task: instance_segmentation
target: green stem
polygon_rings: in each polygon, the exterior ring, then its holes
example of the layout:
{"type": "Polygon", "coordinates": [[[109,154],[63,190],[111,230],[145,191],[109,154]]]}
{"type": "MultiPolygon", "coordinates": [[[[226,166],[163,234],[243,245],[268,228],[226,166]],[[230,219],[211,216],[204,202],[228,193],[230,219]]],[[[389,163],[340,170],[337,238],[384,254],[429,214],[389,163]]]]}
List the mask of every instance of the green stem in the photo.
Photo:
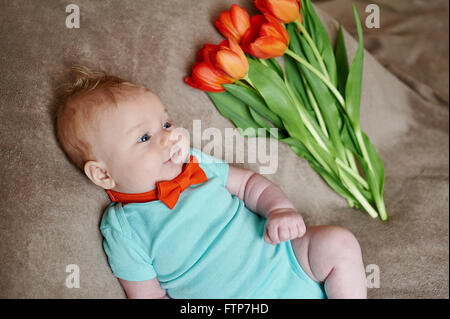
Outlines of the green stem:
{"type": "Polygon", "coordinates": [[[356,163],[354,157],[352,153],[349,149],[346,148],[345,150],[347,157],[349,163],[351,168],[355,173],[359,174],[358,167],[357,169],[356,163]]]}
{"type": "MultiPolygon", "coordinates": [[[[355,134],[362,153],[363,157],[366,161],[368,165],[368,169],[374,173],[373,167],[369,157],[368,154],[362,135],[362,133],[359,127],[355,127],[355,134]]],[[[387,214],[384,202],[377,189],[372,189],[372,193],[374,197],[375,203],[379,211],[381,219],[384,221],[387,220],[387,214]]]]}
{"type": "Polygon", "coordinates": [[[296,97],[287,81],[285,81],[286,86],[290,95],[294,101],[295,106],[297,111],[298,112],[301,119],[301,120],[319,145],[326,151],[329,153],[329,151],[327,147],[322,140],[308,119],[304,112],[303,107],[296,97]]]}
{"type": "MultiPolygon", "coordinates": [[[[349,149],[345,148],[345,153],[347,157],[347,161],[349,164],[352,171],[356,176],[360,176],[358,168],[356,164],[356,162],[352,152],[349,149]]],[[[366,189],[369,189],[368,183],[364,181],[367,186],[366,189]]],[[[363,180],[365,179],[360,178],[363,180]]]]}
{"type": "Polygon", "coordinates": [[[248,78],[248,74],[247,73],[243,79],[248,82],[253,89],[254,87],[254,86],[249,77],[248,78]]]}
{"type": "MultiPolygon", "coordinates": [[[[350,168],[339,159],[337,159],[337,163],[345,170],[355,178],[363,187],[367,189],[369,188],[367,182],[360,176],[353,156],[349,150],[346,150],[346,155],[348,163],[350,166],[350,168]]],[[[318,106],[309,86],[309,85],[305,79],[303,73],[301,75],[306,87],[307,94],[311,102],[311,104],[318,119],[319,124],[326,137],[328,138],[328,133],[325,124],[318,106]]],[[[328,80],[329,80],[328,74],[324,65],[323,60],[317,50],[315,45],[304,26],[297,20],[295,22],[300,28],[313,49],[325,75],[326,75],[328,80]]],[[[351,200],[348,200],[350,206],[353,207],[353,204],[351,200]]]]}
{"type": "Polygon", "coordinates": [[[305,142],[304,145],[313,156],[326,171],[332,175],[335,175],[334,172],[322,158],[316,152],[314,148],[310,146],[308,142],[305,142]]]}
{"type": "MultiPolygon", "coordinates": [[[[302,106],[291,89],[288,83],[286,83],[289,93],[293,99],[298,113],[299,113],[301,119],[316,141],[321,147],[329,153],[328,149],[304,113],[302,106]]],[[[339,102],[344,106],[344,100],[340,94],[327,78],[326,78],[310,64],[290,50],[288,49],[286,53],[304,65],[323,81],[335,95],[339,102]]],[[[359,191],[350,179],[346,177],[345,174],[342,174],[344,183],[348,185],[350,191],[353,195],[361,204],[372,217],[376,218],[378,214],[359,191]]],[[[337,159],[337,164],[346,172],[356,179],[363,187],[368,188],[367,183],[357,174],[339,159],[337,159]]],[[[308,143],[304,143],[306,147],[327,172],[333,174],[333,170],[329,167],[308,143]]],[[[253,87],[254,87],[247,74],[243,79],[253,87]]],[[[353,206],[352,200],[348,200],[349,205],[353,206]]],[[[266,62],[260,60],[261,63],[267,66],[266,62]]],[[[239,82],[246,85],[240,81],[239,82]]]]}
{"type": "MultiPolygon", "coordinates": [[[[290,95],[294,101],[297,111],[301,119],[305,126],[310,132],[313,137],[320,146],[328,153],[330,153],[329,149],[326,146],[319,135],[314,128],[310,121],[309,121],[301,103],[295,95],[292,90],[292,89],[287,81],[285,83],[287,88],[290,95]]],[[[347,172],[361,184],[364,188],[369,189],[367,182],[360,176],[358,171],[354,171],[345,163],[340,159],[336,157],[336,161],[339,166],[347,172]]]]}
{"type": "Polygon", "coordinates": [[[359,174],[355,174],[355,173],[352,169],[348,167],[348,165],[338,158],[336,158],[336,163],[345,171],[358,181],[365,189],[369,189],[369,185],[367,183],[359,174]]]}
{"type": "Polygon", "coordinates": [[[380,216],[382,221],[386,221],[388,217],[387,214],[384,201],[383,198],[378,195],[378,193],[377,192],[374,196],[376,205],[379,211],[380,216]]]}
{"type": "Polygon", "coordinates": [[[258,59],[263,65],[268,66],[267,62],[263,59],[259,58],[258,59]]]}
{"type": "MultiPolygon", "coordinates": [[[[322,70],[328,81],[330,81],[330,79],[322,58],[314,42],[305,28],[301,22],[297,19],[295,23],[300,29],[307,41],[310,45],[317,60],[322,70]]],[[[323,132],[328,138],[327,130],[317,106],[315,100],[310,91],[309,85],[305,81],[307,88],[307,93],[310,99],[312,105],[316,114],[318,114],[318,120],[323,132]]],[[[351,153],[347,150],[346,155],[348,162],[353,171],[359,175],[357,167],[354,159],[351,153]]],[[[329,84],[327,86],[331,89],[338,99],[342,106],[344,106],[342,95],[340,101],[337,95],[336,96],[334,85],[332,89],[329,84]]]]}
{"type": "Polygon", "coordinates": [[[353,201],[353,200],[347,198],[347,202],[350,208],[354,208],[355,206],[355,205],[353,201]]]}
{"type": "Polygon", "coordinates": [[[310,45],[313,52],[321,68],[323,73],[327,78],[329,80],[330,80],[329,76],[322,57],[321,56],[317,48],[317,47],[312,39],[306,29],[300,21],[298,19],[294,21],[294,22],[303,34],[310,45]]]}
{"type": "Polygon", "coordinates": [[[240,80],[236,80],[235,84],[236,82],[236,84],[247,88],[253,91],[257,91],[254,88],[248,85],[242,81],[240,80]]]}
{"type": "Polygon", "coordinates": [[[347,186],[349,191],[358,201],[372,218],[374,218],[378,217],[378,214],[370,204],[365,198],[359,191],[350,179],[343,174],[341,174],[341,177],[343,181],[347,186]]]}
{"type": "Polygon", "coordinates": [[[297,61],[302,64],[312,72],[323,81],[326,86],[330,89],[335,96],[339,103],[345,108],[345,103],[344,99],[337,89],[334,86],[324,75],[305,60],[289,49],[288,49],[284,52],[293,58],[297,61]]]}
{"type": "Polygon", "coordinates": [[[366,161],[370,170],[373,171],[372,165],[366,148],[362,135],[361,131],[359,127],[355,127],[354,129],[357,140],[362,153],[363,157],[366,161]]]}
{"type": "Polygon", "coordinates": [[[308,97],[314,110],[320,126],[323,132],[327,138],[329,137],[326,126],[318,106],[314,96],[307,82],[302,73],[300,73],[301,76],[305,84],[306,89],[308,97]]]}

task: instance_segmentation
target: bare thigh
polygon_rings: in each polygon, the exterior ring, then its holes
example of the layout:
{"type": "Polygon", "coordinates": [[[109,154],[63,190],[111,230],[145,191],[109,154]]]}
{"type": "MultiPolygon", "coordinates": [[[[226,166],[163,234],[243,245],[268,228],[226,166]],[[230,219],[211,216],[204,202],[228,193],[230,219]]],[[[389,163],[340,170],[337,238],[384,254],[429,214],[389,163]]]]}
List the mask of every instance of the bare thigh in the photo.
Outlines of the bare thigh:
{"type": "Polygon", "coordinates": [[[324,285],[328,298],[366,298],[367,294],[366,281],[366,276],[362,258],[361,249],[357,240],[351,232],[344,228],[337,226],[316,226],[307,228],[306,232],[304,236],[291,241],[294,252],[300,264],[307,275],[313,280],[324,285]]]}
{"type": "Polygon", "coordinates": [[[301,266],[307,275],[313,280],[321,284],[321,282],[313,273],[310,266],[309,261],[309,246],[312,235],[318,231],[322,228],[327,226],[312,226],[307,228],[305,234],[300,238],[298,238],[291,240],[291,244],[294,251],[296,257],[301,266]]]}
{"type": "Polygon", "coordinates": [[[303,237],[295,239],[291,241],[292,246],[297,259],[305,272],[313,280],[319,283],[323,283],[334,267],[334,263],[338,258],[342,251],[338,245],[339,241],[338,238],[353,236],[348,231],[340,227],[327,225],[325,226],[314,226],[308,227],[303,237]]]}

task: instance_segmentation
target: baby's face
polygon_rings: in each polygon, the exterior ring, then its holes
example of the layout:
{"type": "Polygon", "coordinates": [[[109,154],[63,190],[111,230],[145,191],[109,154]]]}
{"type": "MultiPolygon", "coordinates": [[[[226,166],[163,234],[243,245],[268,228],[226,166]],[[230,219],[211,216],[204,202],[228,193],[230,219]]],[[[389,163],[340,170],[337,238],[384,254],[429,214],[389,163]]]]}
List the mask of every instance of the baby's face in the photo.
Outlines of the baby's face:
{"type": "Polygon", "coordinates": [[[91,144],[98,161],[104,164],[108,173],[115,183],[113,190],[125,193],[141,193],[154,189],[156,182],[173,179],[181,172],[182,166],[189,154],[189,141],[182,132],[175,128],[171,122],[166,109],[158,97],[150,91],[129,92],[130,97],[118,105],[118,109],[113,109],[103,116],[97,131],[92,133],[91,144]]]}

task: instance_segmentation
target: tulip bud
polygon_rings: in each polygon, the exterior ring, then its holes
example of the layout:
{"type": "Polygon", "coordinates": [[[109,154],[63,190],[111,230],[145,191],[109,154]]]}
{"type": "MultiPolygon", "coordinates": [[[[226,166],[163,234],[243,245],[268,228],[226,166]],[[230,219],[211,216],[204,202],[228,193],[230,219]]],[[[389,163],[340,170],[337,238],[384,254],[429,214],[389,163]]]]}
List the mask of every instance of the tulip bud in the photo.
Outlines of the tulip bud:
{"type": "Polygon", "coordinates": [[[272,16],[268,15],[265,17],[262,15],[256,15],[251,18],[251,26],[242,39],[241,44],[244,51],[258,58],[267,59],[282,56],[288,47],[289,41],[289,35],[284,26],[277,21],[277,19],[272,16]]]}
{"type": "Polygon", "coordinates": [[[191,86],[198,89],[210,92],[222,92],[226,90],[221,85],[232,83],[239,79],[245,77],[249,69],[249,65],[245,54],[236,41],[231,39],[222,41],[219,45],[205,44],[202,49],[197,52],[197,61],[192,68],[192,76],[185,77],[185,82],[191,86]]]}
{"type": "Polygon", "coordinates": [[[195,63],[192,69],[192,76],[187,76],[184,81],[191,86],[198,89],[209,92],[224,92],[225,90],[222,86],[222,84],[226,84],[233,83],[233,79],[231,79],[221,74],[207,63],[205,62],[195,63]]]}
{"type": "Polygon", "coordinates": [[[221,13],[218,20],[214,21],[215,25],[219,31],[224,37],[228,39],[233,38],[239,44],[241,39],[250,26],[250,17],[246,10],[236,4],[233,4],[230,9],[230,11],[225,11],[221,13]]]}
{"type": "Polygon", "coordinates": [[[242,79],[248,73],[249,67],[248,61],[243,51],[236,41],[230,38],[231,39],[222,41],[219,45],[219,49],[216,54],[215,59],[217,68],[221,70],[229,76],[235,79],[242,79]]]}
{"type": "Polygon", "coordinates": [[[271,15],[277,19],[281,23],[289,23],[293,22],[299,18],[300,14],[300,5],[298,0],[255,0],[255,6],[266,16],[271,15]]]}

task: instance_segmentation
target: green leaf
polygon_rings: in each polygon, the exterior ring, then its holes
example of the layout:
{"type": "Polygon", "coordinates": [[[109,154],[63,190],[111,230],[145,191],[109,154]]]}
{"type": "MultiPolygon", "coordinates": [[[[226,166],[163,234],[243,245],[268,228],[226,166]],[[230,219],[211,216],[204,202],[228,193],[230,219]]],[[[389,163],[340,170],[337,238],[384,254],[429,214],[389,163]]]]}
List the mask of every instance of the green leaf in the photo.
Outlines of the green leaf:
{"type": "Polygon", "coordinates": [[[313,156],[316,161],[332,176],[337,179],[339,179],[339,172],[334,155],[332,155],[326,151],[320,146],[319,146],[315,140],[310,138],[304,142],[304,144],[313,156]]]}
{"type": "Polygon", "coordinates": [[[234,96],[242,101],[249,106],[260,115],[270,121],[273,125],[281,130],[283,129],[283,125],[280,117],[269,109],[261,95],[254,90],[246,88],[242,86],[234,84],[226,84],[222,86],[230,93],[234,96]]]}
{"type": "MultiPolygon", "coordinates": [[[[314,74],[301,63],[297,62],[298,70],[303,73],[316,100],[327,128],[331,142],[335,146],[337,153],[341,159],[345,162],[345,158],[346,158],[343,145],[341,140],[340,133],[343,124],[337,102],[333,94],[329,90],[327,86],[314,74]]],[[[300,54],[299,56],[303,58],[300,54]]]]}
{"type": "Polygon", "coordinates": [[[338,85],[336,60],[335,59],[333,49],[327,32],[314,9],[310,0],[302,1],[302,10],[304,10],[309,17],[315,31],[315,35],[311,36],[316,44],[317,47],[323,59],[332,83],[336,86],[338,85]]]}
{"type": "Polygon", "coordinates": [[[254,86],[259,92],[265,101],[270,110],[276,114],[282,119],[284,123],[291,123],[290,127],[297,127],[300,119],[298,114],[295,108],[294,103],[290,96],[284,83],[277,73],[272,69],[254,61],[249,60],[250,67],[248,76],[254,86]]]}
{"type": "Polygon", "coordinates": [[[352,181],[352,182],[357,189],[369,203],[372,202],[373,202],[373,196],[370,190],[366,189],[361,185],[357,179],[350,174],[343,170],[341,170],[340,174],[345,174],[346,178],[347,178],[352,181]]]}
{"type": "Polygon", "coordinates": [[[326,181],[328,185],[340,195],[347,199],[349,199],[353,201],[357,201],[354,197],[347,189],[342,183],[340,180],[331,175],[319,165],[315,162],[309,162],[310,166],[317,172],[321,175],[322,178],[326,181]]]}
{"type": "MultiPolygon", "coordinates": [[[[330,155],[317,145],[314,140],[305,138],[305,144],[294,138],[287,138],[279,140],[282,142],[288,144],[297,155],[307,160],[312,168],[318,172],[329,186],[342,196],[355,202],[356,200],[340,181],[338,176],[334,173],[337,169],[334,161],[330,155]],[[319,162],[325,163],[329,168],[327,169],[322,166],[319,162]],[[315,155],[314,157],[312,151],[315,155]]],[[[361,190],[361,192],[370,195],[367,191],[361,190]]]]}
{"type": "Polygon", "coordinates": [[[228,92],[217,93],[207,92],[207,93],[215,105],[218,110],[223,116],[232,121],[235,126],[245,131],[248,128],[253,128],[254,133],[250,130],[245,133],[240,132],[243,136],[254,137],[258,136],[258,132],[257,129],[259,126],[257,122],[255,122],[252,116],[249,111],[248,107],[243,102],[236,98],[228,92]]]}
{"type": "Polygon", "coordinates": [[[318,42],[316,40],[316,32],[310,16],[305,5],[304,0],[301,0],[301,8],[302,22],[305,27],[310,35],[314,42],[318,42]]]}
{"type": "Polygon", "coordinates": [[[293,91],[288,81],[286,81],[286,86],[291,93],[292,91],[291,96],[296,104],[297,108],[301,114],[301,119],[304,123],[305,126],[317,142],[322,142],[318,144],[326,148],[327,151],[334,155],[335,154],[334,149],[332,145],[329,140],[319,126],[317,120],[314,115],[310,115],[309,113],[305,111],[305,107],[299,102],[297,95],[293,91]]]}
{"type": "Polygon", "coordinates": [[[372,193],[374,193],[378,192],[379,187],[374,172],[370,170],[367,162],[363,157],[357,156],[363,170],[367,182],[372,193]]]}
{"type": "Polygon", "coordinates": [[[356,200],[340,181],[335,175],[330,174],[327,170],[323,168],[302,143],[297,140],[293,138],[287,138],[285,139],[281,139],[280,141],[289,145],[294,152],[299,156],[306,159],[311,167],[322,177],[327,184],[339,194],[344,197],[351,200],[356,201],[356,200]]]}
{"type": "Polygon", "coordinates": [[[359,39],[359,44],[357,49],[351,66],[346,84],[345,91],[345,108],[355,130],[360,130],[360,107],[362,84],[363,65],[364,59],[364,51],[363,36],[362,29],[358,14],[355,6],[353,6],[355,18],[357,26],[358,35],[359,39]]]}
{"type": "MultiPolygon", "coordinates": [[[[314,112],[309,99],[304,85],[297,66],[297,62],[293,58],[286,54],[283,56],[284,60],[286,74],[289,82],[295,90],[295,92],[304,106],[306,107],[310,114],[314,116],[314,112]]],[[[298,39],[295,33],[296,26],[293,24],[288,24],[287,29],[290,36],[290,49],[301,56],[302,50],[298,39]]]]}
{"type": "Polygon", "coordinates": [[[303,82],[300,76],[295,60],[287,55],[284,56],[285,64],[285,68],[287,77],[289,84],[294,88],[294,92],[301,102],[305,107],[310,114],[310,115],[315,116],[304,86],[303,82]]]}
{"type": "Polygon", "coordinates": [[[306,39],[301,35],[297,37],[299,41],[305,57],[306,57],[306,59],[311,65],[322,73],[322,69],[310,45],[306,39]]]}
{"type": "Polygon", "coordinates": [[[355,134],[349,121],[348,117],[345,116],[344,119],[345,120],[341,130],[341,139],[343,143],[352,153],[361,155],[361,151],[359,149],[358,143],[355,134]]]}
{"type": "Polygon", "coordinates": [[[276,71],[281,78],[284,78],[284,74],[283,70],[276,59],[274,58],[270,58],[272,59],[267,59],[265,60],[268,65],[275,71],[276,71]]]}
{"type": "Polygon", "coordinates": [[[257,89],[271,111],[278,115],[282,120],[285,128],[290,136],[298,139],[303,142],[313,138],[308,133],[302,122],[294,103],[283,81],[276,72],[269,67],[255,61],[249,60],[250,68],[248,74],[249,79],[255,88],[257,89]]]}
{"type": "MultiPolygon", "coordinates": [[[[269,133],[269,131],[272,126],[267,123],[264,119],[263,117],[262,117],[256,112],[251,108],[249,108],[249,111],[255,121],[259,126],[259,128],[263,128],[267,130],[269,133]]],[[[261,134],[260,136],[262,136],[261,134]]],[[[266,136],[267,138],[267,135],[266,136]]]]}
{"type": "Polygon", "coordinates": [[[373,172],[373,176],[371,176],[374,180],[373,184],[376,185],[376,190],[380,196],[382,196],[384,185],[385,174],[384,167],[383,163],[374,146],[371,142],[367,135],[363,131],[362,133],[363,138],[368,154],[370,163],[372,164],[373,172]]]}
{"type": "MultiPolygon", "coordinates": [[[[304,149],[307,149],[308,151],[323,169],[334,179],[339,180],[337,165],[334,156],[320,146],[307,130],[301,120],[295,107],[294,102],[290,96],[286,86],[282,80],[274,70],[254,61],[249,61],[250,67],[248,75],[255,88],[258,90],[270,109],[281,117],[285,126],[291,137],[299,140],[304,146],[304,148],[299,148],[294,145],[294,150],[305,154],[304,149]]],[[[333,104],[334,99],[328,90],[316,76],[311,73],[322,87],[321,95],[327,95],[333,104]]],[[[335,136],[340,142],[339,130],[335,136]]],[[[322,103],[328,107],[330,103],[322,103]]],[[[337,121],[335,120],[333,125],[337,126],[337,121]]]]}
{"type": "Polygon", "coordinates": [[[309,161],[314,161],[314,157],[312,155],[304,145],[303,143],[296,139],[291,137],[287,137],[289,138],[283,138],[278,140],[290,146],[293,151],[299,156],[308,160],[309,161]]]}
{"type": "Polygon", "coordinates": [[[345,87],[349,71],[348,58],[344,38],[342,26],[340,26],[339,29],[337,38],[336,43],[335,51],[337,68],[338,80],[338,89],[342,96],[345,96],[345,87]]]}
{"type": "Polygon", "coordinates": [[[384,167],[382,162],[373,145],[370,141],[366,134],[362,133],[363,140],[368,153],[369,160],[371,164],[372,169],[370,169],[368,162],[363,157],[358,155],[358,159],[363,169],[368,184],[373,196],[372,200],[378,208],[378,211],[382,220],[386,220],[387,216],[383,200],[384,176],[384,167]]]}

